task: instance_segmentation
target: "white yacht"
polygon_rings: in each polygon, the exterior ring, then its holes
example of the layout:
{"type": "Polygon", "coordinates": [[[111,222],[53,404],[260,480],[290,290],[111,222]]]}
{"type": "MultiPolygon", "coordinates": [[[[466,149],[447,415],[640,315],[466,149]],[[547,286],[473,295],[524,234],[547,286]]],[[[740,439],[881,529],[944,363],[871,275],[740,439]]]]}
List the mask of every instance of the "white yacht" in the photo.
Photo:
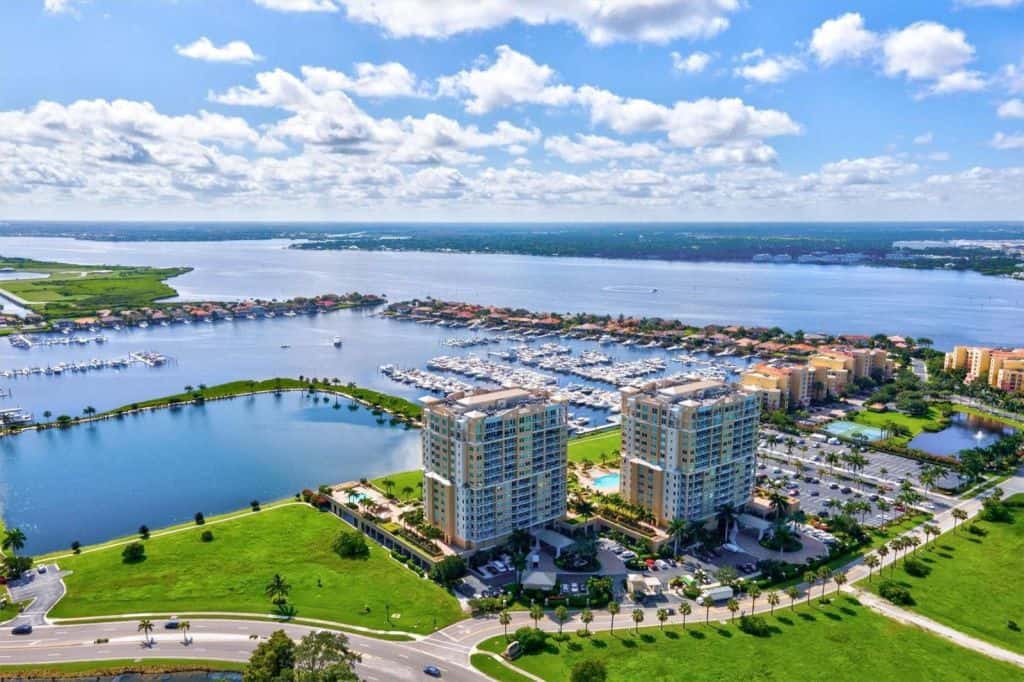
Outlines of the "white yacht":
{"type": "Polygon", "coordinates": [[[332,343],[334,347],[339,348],[342,346],[343,342],[342,338],[339,336],[335,336],[332,341],[332,343]]]}

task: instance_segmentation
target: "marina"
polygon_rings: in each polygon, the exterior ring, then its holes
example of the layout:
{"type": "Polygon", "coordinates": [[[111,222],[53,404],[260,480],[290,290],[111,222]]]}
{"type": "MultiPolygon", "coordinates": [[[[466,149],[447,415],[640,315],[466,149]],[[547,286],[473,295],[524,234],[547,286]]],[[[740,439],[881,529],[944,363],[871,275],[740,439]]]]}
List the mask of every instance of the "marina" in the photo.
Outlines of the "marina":
{"type": "Polygon", "coordinates": [[[65,362],[58,362],[52,365],[24,367],[17,369],[8,369],[0,370],[0,377],[9,379],[34,375],[42,375],[52,377],[60,376],[66,373],[81,373],[106,369],[124,369],[135,364],[139,364],[149,367],[159,367],[165,365],[168,361],[167,357],[157,352],[149,351],[132,351],[128,355],[103,360],[95,358],[88,360],[65,362]]]}

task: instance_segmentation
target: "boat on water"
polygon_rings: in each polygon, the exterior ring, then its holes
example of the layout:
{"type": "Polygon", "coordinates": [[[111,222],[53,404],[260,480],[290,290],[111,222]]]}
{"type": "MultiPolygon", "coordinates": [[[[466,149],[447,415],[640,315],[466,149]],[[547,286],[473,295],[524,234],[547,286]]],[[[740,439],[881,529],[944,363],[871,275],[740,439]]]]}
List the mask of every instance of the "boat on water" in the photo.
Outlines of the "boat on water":
{"type": "Polygon", "coordinates": [[[342,338],[339,336],[335,336],[332,341],[332,343],[334,347],[339,348],[342,346],[343,342],[342,338]]]}
{"type": "Polygon", "coordinates": [[[283,344],[279,347],[283,349],[287,349],[291,348],[291,346],[290,344],[283,344]]]}
{"type": "Polygon", "coordinates": [[[0,409],[0,420],[4,425],[19,424],[26,424],[34,421],[33,415],[21,408],[7,408],[5,409],[0,409]]]}

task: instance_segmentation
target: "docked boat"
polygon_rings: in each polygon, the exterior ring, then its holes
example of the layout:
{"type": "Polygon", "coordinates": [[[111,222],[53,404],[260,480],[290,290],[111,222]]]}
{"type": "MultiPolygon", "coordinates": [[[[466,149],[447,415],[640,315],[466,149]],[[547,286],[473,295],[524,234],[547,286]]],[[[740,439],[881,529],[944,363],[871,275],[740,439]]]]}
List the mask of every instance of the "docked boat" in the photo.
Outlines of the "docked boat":
{"type": "Polygon", "coordinates": [[[339,348],[343,345],[343,341],[341,337],[339,336],[335,336],[332,341],[332,345],[337,348],[339,348]]]}

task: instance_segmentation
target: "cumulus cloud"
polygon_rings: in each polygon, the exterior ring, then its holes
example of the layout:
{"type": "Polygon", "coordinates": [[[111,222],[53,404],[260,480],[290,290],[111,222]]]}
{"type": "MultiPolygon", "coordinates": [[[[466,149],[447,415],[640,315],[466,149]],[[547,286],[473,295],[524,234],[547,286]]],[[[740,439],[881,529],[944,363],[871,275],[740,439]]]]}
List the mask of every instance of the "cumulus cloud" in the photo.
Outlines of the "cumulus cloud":
{"type": "Polygon", "coordinates": [[[818,179],[826,184],[841,185],[871,185],[886,184],[898,178],[914,174],[918,171],[918,166],[890,156],[871,157],[848,159],[827,163],[822,166],[818,179]]]}
{"type": "Polygon", "coordinates": [[[673,68],[677,71],[688,74],[694,74],[703,72],[713,59],[711,55],[705,52],[696,51],[686,56],[681,55],[679,52],[674,51],[671,53],[673,68]]]}
{"type": "Polygon", "coordinates": [[[976,8],[981,7],[1008,8],[1015,7],[1021,4],[1024,0],[956,0],[957,5],[965,7],[972,7],[976,8]]]}
{"type": "Polygon", "coordinates": [[[930,131],[917,136],[913,140],[914,144],[919,145],[927,145],[932,143],[934,139],[933,133],[930,131]]]}
{"type": "Polygon", "coordinates": [[[1001,104],[997,110],[997,115],[1001,118],[1024,118],[1024,102],[1020,99],[1011,99],[1001,104]]]}
{"type": "Polygon", "coordinates": [[[964,33],[934,22],[921,21],[886,36],[883,45],[885,74],[893,77],[902,75],[911,80],[937,80],[961,71],[966,64],[973,60],[975,50],[967,41],[964,33]]]}
{"type": "Polygon", "coordinates": [[[993,148],[1001,150],[1017,150],[1024,149],[1024,133],[1008,134],[1001,132],[996,132],[990,143],[993,148]]]}
{"type": "Polygon", "coordinates": [[[425,96],[425,92],[420,87],[414,74],[403,65],[396,62],[377,64],[363,62],[355,64],[355,76],[353,77],[341,72],[321,67],[302,66],[301,71],[306,82],[314,91],[341,90],[352,92],[363,97],[375,97],[380,98],[425,96]]]}
{"type": "Polygon", "coordinates": [[[218,47],[208,38],[204,36],[186,46],[175,46],[175,50],[179,55],[193,59],[210,62],[244,64],[260,61],[262,57],[254,52],[246,42],[238,40],[232,41],[218,47]]]}
{"type": "MultiPolygon", "coordinates": [[[[561,23],[576,27],[590,42],[601,45],[623,41],[665,43],[678,38],[706,38],[719,34],[729,26],[729,17],[742,8],[741,0],[563,0],[553,3],[547,0],[417,0],[320,0],[318,4],[344,4],[349,19],[380,27],[393,37],[411,37],[443,38],[464,32],[491,29],[516,21],[532,25],[561,23]]],[[[301,4],[314,0],[257,0],[264,4],[301,4]]]]}
{"type": "Polygon", "coordinates": [[[738,67],[734,71],[735,75],[746,80],[763,84],[776,84],[788,79],[790,75],[805,68],[801,60],[791,56],[777,56],[763,57],[759,55],[756,60],[738,67]]]}
{"type": "Polygon", "coordinates": [[[865,28],[863,16],[852,12],[824,22],[813,31],[809,48],[821,64],[828,65],[846,59],[859,59],[872,53],[880,45],[878,36],[865,28]]]}
{"type": "Polygon", "coordinates": [[[273,10],[283,12],[311,13],[326,12],[338,12],[340,8],[338,3],[334,0],[252,0],[258,5],[273,10]]]}
{"type": "Polygon", "coordinates": [[[570,163],[589,163],[606,160],[649,159],[661,156],[662,152],[654,145],[645,143],[628,144],[618,140],[602,136],[578,134],[571,139],[565,136],[557,136],[546,139],[544,143],[545,150],[570,163]]]}
{"type": "Polygon", "coordinates": [[[512,49],[505,44],[496,48],[497,59],[487,67],[461,71],[453,75],[438,79],[438,93],[443,96],[466,97],[465,109],[472,114],[484,114],[496,109],[522,103],[561,106],[570,103],[574,98],[573,87],[555,84],[556,74],[550,66],[537,64],[533,59],[512,49]]]}

